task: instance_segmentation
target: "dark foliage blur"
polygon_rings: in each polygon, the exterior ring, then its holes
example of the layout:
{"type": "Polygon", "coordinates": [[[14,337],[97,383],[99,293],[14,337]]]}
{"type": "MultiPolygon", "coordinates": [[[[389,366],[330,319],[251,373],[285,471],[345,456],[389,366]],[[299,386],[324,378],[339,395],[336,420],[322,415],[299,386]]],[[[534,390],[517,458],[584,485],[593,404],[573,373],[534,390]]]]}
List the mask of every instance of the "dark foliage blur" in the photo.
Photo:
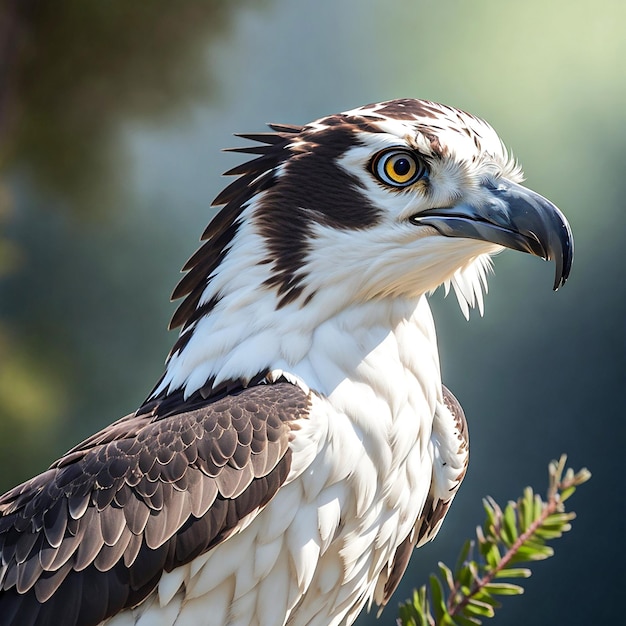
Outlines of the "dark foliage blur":
{"type": "MultiPolygon", "coordinates": [[[[3,76],[0,97],[0,156],[12,182],[0,187],[0,218],[5,236],[0,239],[0,270],[8,276],[1,302],[0,351],[3,372],[0,381],[0,453],[5,461],[0,482],[5,487],[29,474],[33,457],[62,451],[75,428],[71,418],[78,415],[80,436],[93,430],[92,418],[107,421],[123,400],[130,409],[147,389],[132,390],[137,381],[123,372],[141,369],[147,346],[162,333],[166,314],[152,316],[145,311],[159,306],[139,287],[160,278],[146,275],[151,269],[137,267],[136,256],[147,258],[165,232],[135,233],[126,220],[111,214],[132,210],[132,201],[122,203],[129,157],[121,146],[125,125],[137,119],[159,124],[192,103],[209,101],[216,94],[211,70],[197,81],[198,66],[205,60],[207,41],[226,34],[240,2],[201,1],[131,3],[120,0],[100,3],[5,0],[0,15],[0,70],[3,76]],[[121,347],[124,366],[108,362],[114,373],[101,377],[91,364],[99,356],[112,355],[115,344],[121,347]],[[140,320],[139,338],[130,328],[119,330],[131,310],[140,320]],[[134,280],[125,271],[126,264],[135,266],[134,280]],[[30,445],[31,455],[17,453],[30,445]]],[[[163,343],[153,362],[155,374],[163,358],[163,343]]]]}
{"type": "Polygon", "coordinates": [[[233,13],[246,1],[227,2],[199,0],[135,2],[121,0],[87,3],[77,0],[49,3],[38,0],[5,0],[2,18],[2,59],[0,63],[6,78],[0,103],[2,139],[11,159],[27,161],[40,185],[45,185],[48,193],[68,194],[74,201],[71,208],[87,212],[95,210],[88,200],[94,192],[105,193],[113,185],[119,185],[124,169],[119,167],[119,152],[115,151],[120,126],[134,118],[157,120],[194,100],[204,100],[214,94],[213,77],[209,71],[202,81],[197,80],[197,69],[206,54],[206,42],[228,32],[233,13]]]}

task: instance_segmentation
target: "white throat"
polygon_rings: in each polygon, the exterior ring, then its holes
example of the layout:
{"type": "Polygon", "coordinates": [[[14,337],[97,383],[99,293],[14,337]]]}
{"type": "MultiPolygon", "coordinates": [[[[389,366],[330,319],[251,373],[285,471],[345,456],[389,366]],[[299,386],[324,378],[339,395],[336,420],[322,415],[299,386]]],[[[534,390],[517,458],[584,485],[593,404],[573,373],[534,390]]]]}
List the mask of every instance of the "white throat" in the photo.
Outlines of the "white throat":
{"type": "Polygon", "coordinates": [[[280,370],[300,378],[308,387],[329,396],[347,379],[355,381],[362,380],[375,387],[381,385],[396,386],[398,376],[404,376],[399,367],[413,371],[425,367],[439,379],[439,371],[434,324],[426,298],[387,298],[352,305],[323,317],[324,311],[315,306],[300,306],[300,302],[292,302],[277,310],[273,290],[258,288],[248,297],[224,296],[210,313],[195,323],[191,337],[180,351],[173,354],[168,362],[165,375],[153,395],[183,389],[186,398],[212,380],[215,387],[224,381],[235,379],[247,380],[266,370],[280,370]]]}
{"type": "MultiPolygon", "coordinates": [[[[206,286],[199,303],[216,302],[211,310],[183,331],[186,338],[168,360],[165,373],[152,397],[182,389],[186,398],[210,382],[215,387],[228,380],[247,381],[268,370],[283,370],[299,377],[311,388],[328,396],[346,377],[356,381],[379,344],[394,341],[398,344],[396,362],[404,361],[409,370],[418,369],[418,362],[431,364],[439,381],[437,357],[434,325],[425,295],[403,296],[396,293],[359,301],[350,293],[334,287],[332,268],[324,272],[331,284],[316,292],[304,292],[301,297],[279,306],[281,295],[268,285],[273,269],[271,264],[258,261],[267,257],[266,243],[256,230],[250,214],[255,209],[253,203],[246,208],[238,231],[226,256],[206,286]],[[404,338],[408,326],[413,327],[420,337],[404,338]],[[303,303],[310,295],[311,301],[303,303]]],[[[470,306],[478,306],[482,314],[482,293],[486,288],[486,274],[490,266],[488,254],[483,254],[448,276],[444,286],[454,288],[463,312],[467,317],[470,306]]],[[[379,363],[376,367],[392,369],[391,363],[379,363]]],[[[384,378],[379,371],[373,383],[384,378]]]]}

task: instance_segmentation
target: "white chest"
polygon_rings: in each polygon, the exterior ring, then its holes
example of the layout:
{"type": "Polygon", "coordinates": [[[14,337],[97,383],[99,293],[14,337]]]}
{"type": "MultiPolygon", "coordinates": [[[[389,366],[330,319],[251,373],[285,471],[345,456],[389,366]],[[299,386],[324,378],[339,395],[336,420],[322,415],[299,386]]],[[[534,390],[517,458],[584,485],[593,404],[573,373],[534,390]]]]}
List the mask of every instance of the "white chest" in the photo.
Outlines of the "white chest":
{"type": "MultiPolygon", "coordinates": [[[[294,457],[300,459],[304,467],[294,464],[293,473],[302,493],[300,510],[294,522],[300,528],[306,515],[305,525],[316,535],[315,552],[299,562],[307,590],[290,624],[339,623],[343,616],[355,616],[372,594],[379,573],[411,530],[423,507],[430,485],[432,468],[431,429],[436,406],[441,397],[439,370],[432,325],[417,322],[417,316],[399,323],[391,332],[382,325],[363,332],[342,333],[341,323],[321,330],[317,339],[324,349],[311,348],[307,361],[294,369],[308,382],[314,379],[327,396],[316,401],[309,423],[302,425],[303,437],[294,439],[294,446],[303,446],[294,457]],[[311,460],[303,442],[315,443],[315,456],[311,460]]],[[[420,321],[431,318],[420,315],[420,321]]]]}
{"type": "Polygon", "coordinates": [[[278,358],[273,365],[300,380],[313,391],[311,414],[297,424],[292,441],[292,469],[288,480],[270,503],[240,532],[206,554],[162,577],[158,592],[134,611],[130,622],[111,620],[110,626],[126,623],[192,625],[309,625],[350,624],[373,595],[378,575],[412,529],[428,495],[432,471],[431,429],[436,406],[442,397],[433,325],[425,300],[410,315],[399,314],[393,326],[388,312],[375,319],[370,311],[357,312],[369,318],[369,326],[351,316],[337,317],[316,329],[305,357],[294,364],[278,358]]]}

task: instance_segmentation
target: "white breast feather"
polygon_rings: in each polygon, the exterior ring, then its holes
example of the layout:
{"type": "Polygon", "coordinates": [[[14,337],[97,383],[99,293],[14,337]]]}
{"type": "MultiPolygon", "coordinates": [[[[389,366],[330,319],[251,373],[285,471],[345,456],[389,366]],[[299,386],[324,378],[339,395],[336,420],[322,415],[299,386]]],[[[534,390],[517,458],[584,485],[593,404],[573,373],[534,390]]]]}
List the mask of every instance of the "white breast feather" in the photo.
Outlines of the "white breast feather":
{"type": "MultiPolygon", "coordinates": [[[[279,357],[272,365],[288,373],[294,382],[303,381],[312,391],[311,414],[296,425],[291,444],[293,463],[286,483],[261,513],[250,515],[248,527],[192,562],[164,575],[155,594],[133,611],[139,625],[279,625],[286,614],[290,625],[349,623],[372,597],[378,576],[402,541],[409,535],[429,493],[433,461],[443,463],[451,449],[449,425],[434,418],[436,408],[443,406],[434,328],[425,298],[416,301],[396,299],[387,304],[373,303],[353,307],[317,326],[304,358],[293,364],[279,357]]],[[[108,626],[120,626],[128,621],[129,611],[110,619],[108,626]]],[[[445,489],[448,468],[438,479],[445,489]]]]}

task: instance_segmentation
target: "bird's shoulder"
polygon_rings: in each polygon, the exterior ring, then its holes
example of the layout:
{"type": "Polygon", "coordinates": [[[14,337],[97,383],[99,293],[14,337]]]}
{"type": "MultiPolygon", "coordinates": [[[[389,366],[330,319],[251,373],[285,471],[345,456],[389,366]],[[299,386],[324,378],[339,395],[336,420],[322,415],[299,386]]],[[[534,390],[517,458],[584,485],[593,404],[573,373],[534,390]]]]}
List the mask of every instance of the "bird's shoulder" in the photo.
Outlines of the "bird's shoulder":
{"type": "Polygon", "coordinates": [[[156,400],[98,432],[57,460],[49,469],[0,497],[0,624],[43,624],[63,613],[66,624],[95,624],[148,596],[164,571],[170,571],[212,548],[237,530],[241,520],[265,506],[285,481],[291,468],[290,440],[293,424],[307,415],[311,398],[303,389],[286,381],[231,390],[219,397],[156,400]]]}

